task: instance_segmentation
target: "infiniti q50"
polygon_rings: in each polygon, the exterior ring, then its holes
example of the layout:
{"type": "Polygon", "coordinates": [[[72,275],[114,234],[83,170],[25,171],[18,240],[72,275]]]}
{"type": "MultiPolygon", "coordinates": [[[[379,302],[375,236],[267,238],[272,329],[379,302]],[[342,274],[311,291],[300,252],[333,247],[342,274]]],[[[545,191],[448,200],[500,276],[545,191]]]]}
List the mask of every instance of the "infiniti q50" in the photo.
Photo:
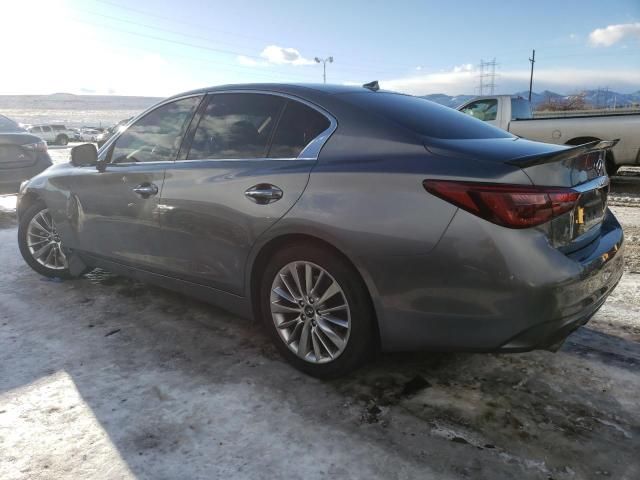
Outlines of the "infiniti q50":
{"type": "Polygon", "coordinates": [[[44,276],[72,278],[98,267],[181,291],[221,306],[240,315],[262,320],[282,354],[299,369],[320,377],[341,375],[357,367],[375,352],[420,349],[456,351],[519,351],[554,347],[600,308],[622,275],[623,232],[607,205],[608,184],[603,158],[612,141],[569,147],[531,142],[424,99],[379,90],[374,84],[365,87],[259,84],[202,89],[171,97],[136,117],[98,151],[91,145],[75,146],[70,163],[55,165],[21,186],[18,205],[20,250],[28,265],[44,276]]]}

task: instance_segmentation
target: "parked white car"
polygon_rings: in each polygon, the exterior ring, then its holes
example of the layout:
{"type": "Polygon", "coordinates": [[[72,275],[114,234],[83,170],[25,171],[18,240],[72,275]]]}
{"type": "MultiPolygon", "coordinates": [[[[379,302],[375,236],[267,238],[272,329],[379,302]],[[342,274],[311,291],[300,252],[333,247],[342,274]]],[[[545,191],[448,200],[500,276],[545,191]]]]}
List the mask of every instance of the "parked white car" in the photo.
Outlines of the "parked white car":
{"type": "Polygon", "coordinates": [[[534,118],[530,104],[527,99],[507,95],[476,97],[457,108],[460,111],[524,138],[554,144],[578,145],[597,140],[609,140],[620,139],[617,144],[607,152],[606,165],[607,172],[613,176],[622,165],[640,165],[640,113],[619,113],[573,116],[558,116],[539,118],[534,118]]]}
{"type": "Polygon", "coordinates": [[[102,134],[102,132],[96,129],[88,128],[81,128],[79,134],[80,140],[84,142],[97,142],[99,138],[102,134]]]}
{"type": "Polygon", "coordinates": [[[34,125],[27,128],[28,132],[41,138],[48,143],[60,145],[67,145],[69,141],[74,139],[74,132],[63,125],[57,124],[48,124],[46,125],[34,125]]]}

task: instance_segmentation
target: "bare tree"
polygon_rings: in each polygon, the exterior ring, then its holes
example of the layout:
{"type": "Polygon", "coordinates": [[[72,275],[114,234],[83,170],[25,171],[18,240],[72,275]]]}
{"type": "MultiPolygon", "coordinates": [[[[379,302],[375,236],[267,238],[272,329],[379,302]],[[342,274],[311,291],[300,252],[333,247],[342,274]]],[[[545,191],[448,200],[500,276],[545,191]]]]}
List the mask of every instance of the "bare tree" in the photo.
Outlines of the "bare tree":
{"type": "Polygon", "coordinates": [[[583,92],[558,99],[553,99],[549,97],[543,102],[536,107],[536,111],[563,111],[584,110],[590,108],[585,99],[586,94],[583,92]]]}

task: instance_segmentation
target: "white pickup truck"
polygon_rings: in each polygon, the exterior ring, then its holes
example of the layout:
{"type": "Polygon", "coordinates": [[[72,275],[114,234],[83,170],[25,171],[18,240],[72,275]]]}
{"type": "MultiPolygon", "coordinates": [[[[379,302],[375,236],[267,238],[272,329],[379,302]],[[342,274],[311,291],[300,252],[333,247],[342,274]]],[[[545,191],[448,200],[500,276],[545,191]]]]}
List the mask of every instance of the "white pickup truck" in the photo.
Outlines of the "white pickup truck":
{"type": "Polygon", "coordinates": [[[75,138],[74,132],[63,125],[57,124],[49,124],[47,125],[32,125],[27,128],[28,132],[41,138],[49,144],[66,145],[75,138]]]}
{"type": "Polygon", "coordinates": [[[578,145],[597,140],[620,140],[607,154],[606,165],[608,174],[613,176],[622,165],[640,165],[640,113],[617,113],[607,114],[534,118],[529,102],[525,98],[501,95],[477,97],[458,107],[458,110],[524,138],[548,143],[572,145],[578,145]]]}

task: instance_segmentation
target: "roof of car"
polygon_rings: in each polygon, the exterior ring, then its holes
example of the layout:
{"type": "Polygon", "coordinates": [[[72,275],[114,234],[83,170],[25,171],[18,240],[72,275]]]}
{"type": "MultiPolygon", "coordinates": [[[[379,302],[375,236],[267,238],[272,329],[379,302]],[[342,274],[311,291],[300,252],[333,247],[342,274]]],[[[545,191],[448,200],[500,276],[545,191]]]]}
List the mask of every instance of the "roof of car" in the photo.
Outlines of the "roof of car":
{"type": "Polygon", "coordinates": [[[271,91],[283,93],[298,94],[304,93],[305,91],[309,92],[329,94],[330,95],[346,93],[371,92],[373,91],[361,86],[328,84],[298,83],[253,83],[249,84],[232,84],[208,87],[194,90],[176,95],[174,97],[194,94],[221,91],[238,90],[256,90],[271,91]]]}

